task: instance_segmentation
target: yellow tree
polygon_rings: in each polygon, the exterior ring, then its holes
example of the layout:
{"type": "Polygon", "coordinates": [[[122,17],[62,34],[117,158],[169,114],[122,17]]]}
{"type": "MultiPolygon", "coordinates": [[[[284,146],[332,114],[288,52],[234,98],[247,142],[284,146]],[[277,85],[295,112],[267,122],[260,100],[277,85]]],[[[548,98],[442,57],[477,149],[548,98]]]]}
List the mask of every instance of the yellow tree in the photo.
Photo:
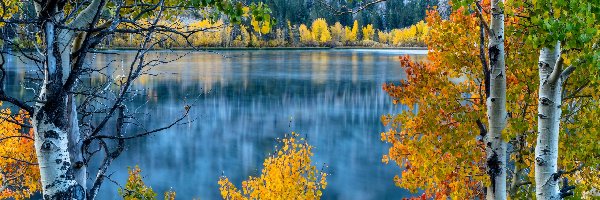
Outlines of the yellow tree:
{"type": "Polygon", "coordinates": [[[377,33],[378,42],[382,43],[383,44],[389,44],[391,39],[391,34],[388,32],[384,32],[386,31],[379,30],[377,33]]]}
{"type": "Polygon", "coordinates": [[[270,156],[264,161],[261,175],[257,177],[251,177],[247,180],[242,182],[242,189],[237,189],[233,183],[231,183],[227,177],[221,177],[218,183],[220,187],[221,194],[224,199],[238,200],[255,199],[319,199],[322,195],[322,190],[326,188],[327,184],[326,179],[327,174],[319,170],[311,163],[312,151],[313,147],[306,142],[303,138],[299,138],[297,133],[292,133],[291,135],[284,138],[280,141],[283,146],[276,148],[276,153],[270,156]]]}
{"type": "Polygon", "coordinates": [[[342,23],[337,22],[332,26],[330,28],[333,42],[340,42],[345,41],[345,32],[344,27],[340,24],[342,23]]]}
{"type": "Polygon", "coordinates": [[[351,28],[347,27],[345,28],[346,36],[347,40],[350,42],[356,42],[358,38],[359,25],[358,24],[357,20],[355,20],[352,27],[351,28]]]}
{"type": "Polygon", "coordinates": [[[312,35],[315,40],[321,44],[331,41],[331,34],[328,28],[327,22],[323,18],[319,18],[314,21],[313,22],[311,26],[312,35]]]}
{"type": "Polygon", "coordinates": [[[368,41],[372,41],[375,34],[375,31],[372,24],[368,24],[367,26],[363,27],[362,31],[363,35],[363,40],[368,41]]]}
{"type": "Polygon", "coordinates": [[[302,24],[299,26],[300,42],[306,45],[309,45],[315,42],[313,35],[309,29],[308,29],[306,25],[302,24]]]}

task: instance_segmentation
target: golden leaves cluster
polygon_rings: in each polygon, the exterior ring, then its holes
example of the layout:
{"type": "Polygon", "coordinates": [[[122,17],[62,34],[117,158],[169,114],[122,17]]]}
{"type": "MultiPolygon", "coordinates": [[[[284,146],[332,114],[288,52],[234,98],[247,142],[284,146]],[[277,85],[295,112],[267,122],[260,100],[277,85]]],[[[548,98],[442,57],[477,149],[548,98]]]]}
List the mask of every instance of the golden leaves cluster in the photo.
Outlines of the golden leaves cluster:
{"type": "Polygon", "coordinates": [[[276,149],[276,153],[270,156],[264,161],[262,170],[260,175],[256,177],[251,177],[247,180],[243,181],[241,190],[231,183],[227,177],[221,177],[218,183],[220,187],[221,194],[224,199],[240,200],[253,199],[320,199],[322,192],[327,186],[326,178],[327,174],[319,170],[311,163],[312,151],[313,147],[296,133],[291,134],[280,141],[282,146],[276,149]]]}
{"type": "MultiPolygon", "coordinates": [[[[118,189],[118,194],[122,196],[124,200],[152,200],[156,199],[157,194],[153,190],[151,187],[146,186],[144,182],[143,183],[143,178],[141,174],[141,169],[136,165],[133,169],[128,168],[128,172],[129,176],[124,188],[118,189]]],[[[165,193],[165,197],[170,197],[174,198],[176,194],[165,193]]]]}

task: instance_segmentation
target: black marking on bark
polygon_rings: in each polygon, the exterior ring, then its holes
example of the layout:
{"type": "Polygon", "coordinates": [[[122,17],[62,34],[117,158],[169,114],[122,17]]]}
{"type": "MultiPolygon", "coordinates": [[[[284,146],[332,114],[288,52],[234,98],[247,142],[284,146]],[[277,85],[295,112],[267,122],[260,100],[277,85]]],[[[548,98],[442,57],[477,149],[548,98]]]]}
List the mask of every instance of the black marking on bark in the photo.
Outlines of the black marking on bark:
{"type": "Polygon", "coordinates": [[[67,168],[67,170],[66,175],[68,179],[73,180],[75,179],[75,174],[74,176],[75,172],[74,170],[71,166],[70,168],[70,163],[67,162],[65,163],[69,165],[64,165],[62,166],[67,168]]]}
{"type": "Polygon", "coordinates": [[[46,131],[44,134],[45,139],[46,138],[50,138],[57,139],[59,138],[59,134],[57,132],[53,130],[49,130],[50,131],[46,131]]]}
{"type": "Polygon", "coordinates": [[[46,141],[42,144],[41,149],[43,151],[50,151],[52,149],[53,143],[50,141],[46,141]]]}
{"type": "Polygon", "coordinates": [[[495,102],[496,98],[490,98],[491,103],[492,102],[495,102]]]}
{"type": "Polygon", "coordinates": [[[545,115],[541,114],[538,114],[538,117],[541,119],[548,119],[549,117],[545,115]]]}
{"type": "Polygon", "coordinates": [[[543,70],[550,68],[550,64],[548,63],[542,62],[538,62],[538,67],[542,69],[543,70]]]}
{"type": "Polygon", "coordinates": [[[547,97],[544,97],[540,98],[540,103],[543,105],[547,106],[553,104],[554,104],[554,102],[548,98],[547,97]]]}
{"type": "Polygon", "coordinates": [[[74,168],[78,169],[83,167],[84,163],[81,161],[76,161],[74,164],[74,168]]]}
{"type": "MultiPolygon", "coordinates": [[[[57,96],[53,98],[50,97],[48,98],[53,100],[48,100],[41,110],[40,113],[44,112],[45,114],[46,123],[51,123],[62,130],[65,130],[68,124],[67,121],[69,120],[65,120],[66,104],[66,94],[53,94],[57,96]]],[[[56,91],[60,91],[60,88],[55,88],[56,91]]],[[[49,84],[52,85],[54,84],[49,84]]]]}
{"type": "Polygon", "coordinates": [[[540,166],[544,166],[546,163],[544,159],[540,157],[536,157],[536,161],[539,167],[540,166]]]}
{"type": "Polygon", "coordinates": [[[60,169],[63,170],[69,170],[70,168],[70,162],[64,162],[60,169]]]}
{"type": "Polygon", "coordinates": [[[559,170],[558,172],[552,174],[553,181],[557,181],[564,173],[564,172],[563,170],[559,170]]]}
{"type": "Polygon", "coordinates": [[[502,75],[504,74],[500,73],[496,76],[496,78],[500,78],[504,76],[502,75]]]}
{"type": "Polygon", "coordinates": [[[49,199],[56,200],[74,200],[72,199],[79,200],[84,200],[85,198],[85,192],[82,186],[77,184],[77,185],[70,186],[66,191],[59,192],[51,196],[47,195],[44,195],[44,199],[51,200],[49,199]]]}
{"type": "Polygon", "coordinates": [[[493,73],[494,69],[493,67],[496,67],[496,64],[500,58],[499,59],[500,50],[497,45],[494,45],[489,48],[490,66],[492,66],[491,72],[492,71],[493,73]]]}
{"type": "Polygon", "coordinates": [[[550,153],[550,150],[546,149],[543,149],[541,150],[543,155],[548,155],[546,154],[550,153]]]}
{"type": "Polygon", "coordinates": [[[36,115],[36,120],[38,121],[42,121],[42,120],[44,116],[43,112],[37,112],[36,115]]]}
{"type": "Polygon", "coordinates": [[[491,147],[491,142],[487,142],[487,146],[490,147],[491,147]]]}
{"type": "Polygon", "coordinates": [[[59,164],[63,161],[61,159],[57,159],[55,160],[56,164],[59,164]]]}
{"type": "Polygon", "coordinates": [[[501,174],[501,169],[500,165],[501,165],[498,154],[495,152],[493,152],[492,156],[487,159],[487,173],[490,177],[492,189],[492,191],[495,191],[495,177],[496,177],[501,174]]]}

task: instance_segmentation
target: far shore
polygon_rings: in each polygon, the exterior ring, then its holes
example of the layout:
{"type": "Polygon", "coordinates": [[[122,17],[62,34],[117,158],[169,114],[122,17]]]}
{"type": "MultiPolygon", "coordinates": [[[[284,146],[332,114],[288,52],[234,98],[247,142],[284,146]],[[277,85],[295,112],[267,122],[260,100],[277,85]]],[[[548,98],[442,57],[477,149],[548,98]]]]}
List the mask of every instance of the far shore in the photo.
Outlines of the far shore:
{"type": "MultiPolygon", "coordinates": [[[[372,47],[350,46],[343,47],[209,47],[187,48],[181,48],[159,49],[155,50],[201,50],[199,51],[206,50],[228,50],[226,51],[233,50],[317,50],[340,49],[366,49],[379,50],[377,49],[384,50],[427,50],[427,47],[372,47]]],[[[121,47],[117,48],[98,48],[98,50],[137,50],[137,48],[128,48],[121,47]]]]}

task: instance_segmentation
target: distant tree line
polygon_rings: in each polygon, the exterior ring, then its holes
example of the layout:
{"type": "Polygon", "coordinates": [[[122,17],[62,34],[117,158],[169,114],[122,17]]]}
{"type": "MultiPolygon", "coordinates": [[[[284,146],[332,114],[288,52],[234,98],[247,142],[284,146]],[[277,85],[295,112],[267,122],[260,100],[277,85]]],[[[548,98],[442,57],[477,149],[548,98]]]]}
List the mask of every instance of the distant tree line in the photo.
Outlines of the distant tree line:
{"type": "MultiPolygon", "coordinates": [[[[351,13],[341,14],[334,12],[330,9],[351,8],[356,8],[373,0],[276,0],[263,0],[273,11],[272,15],[277,21],[276,27],[283,28],[287,25],[285,22],[289,20],[291,24],[309,24],[313,21],[319,18],[323,18],[329,22],[339,22],[344,26],[352,26],[354,21],[357,20],[359,24],[372,24],[374,28],[388,31],[394,29],[407,27],[417,23],[425,18],[427,10],[432,8],[438,4],[438,0],[387,0],[368,7],[361,11],[354,14],[351,13]]],[[[258,0],[250,0],[247,2],[258,2],[258,0]]]]}
{"type": "MultiPolygon", "coordinates": [[[[289,21],[285,27],[279,28],[274,27],[270,28],[251,21],[249,25],[228,25],[221,20],[213,22],[206,20],[200,20],[184,25],[177,25],[185,23],[178,20],[163,23],[176,27],[190,27],[198,29],[206,29],[207,31],[192,34],[189,38],[191,42],[187,42],[183,36],[175,34],[156,34],[153,39],[159,44],[154,48],[163,49],[179,48],[224,47],[337,47],[343,46],[352,47],[425,47],[424,41],[429,29],[423,20],[405,28],[393,29],[388,31],[377,29],[371,24],[360,24],[356,19],[350,26],[345,26],[338,22],[330,24],[323,18],[319,18],[307,24],[298,24],[294,25],[289,21]]],[[[140,35],[128,33],[116,33],[103,48],[136,48],[143,41],[140,35]]],[[[185,28],[178,31],[185,31],[185,28]]]]}

